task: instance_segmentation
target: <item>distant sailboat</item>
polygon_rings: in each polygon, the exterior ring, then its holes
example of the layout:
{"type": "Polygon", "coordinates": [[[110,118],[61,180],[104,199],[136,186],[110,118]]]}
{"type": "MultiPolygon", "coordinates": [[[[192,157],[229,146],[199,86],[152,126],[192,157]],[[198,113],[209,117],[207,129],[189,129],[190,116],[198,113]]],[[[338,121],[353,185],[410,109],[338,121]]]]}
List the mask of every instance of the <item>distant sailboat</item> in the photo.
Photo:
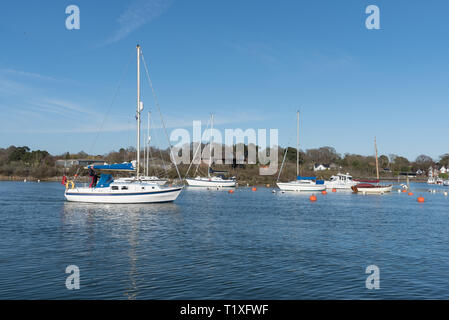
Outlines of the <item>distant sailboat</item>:
{"type": "Polygon", "coordinates": [[[140,118],[143,107],[140,97],[140,70],[141,48],[137,44],[137,157],[136,166],[132,163],[128,163],[105,165],[93,165],[92,168],[101,172],[109,172],[109,174],[102,173],[98,182],[90,188],[86,187],[76,187],[72,180],[66,182],[65,198],[69,201],[80,202],[103,203],[151,203],[170,202],[175,200],[182,191],[183,187],[165,187],[155,183],[144,182],[139,179],[140,175],[140,118]],[[110,172],[118,172],[136,172],[135,179],[131,181],[114,180],[110,172]]]}
{"type": "Polygon", "coordinates": [[[379,185],[380,179],[379,173],[378,156],[376,139],[376,137],[374,141],[375,147],[376,165],[377,181],[360,181],[363,182],[356,185],[351,188],[355,193],[370,194],[383,194],[389,192],[391,192],[392,188],[392,185],[379,185]]]}
{"type": "Polygon", "coordinates": [[[189,186],[198,187],[236,187],[236,180],[233,178],[225,178],[222,174],[227,173],[224,171],[216,171],[212,169],[212,165],[213,161],[212,156],[212,144],[213,120],[214,118],[212,113],[211,116],[211,132],[209,144],[210,148],[209,149],[208,176],[206,177],[197,176],[196,178],[185,178],[189,186]],[[222,175],[211,175],[211,173],[216,173],[222,175]]]}
{"type": "MultiPolygon", "coordinates": [[[[283,191],[295,191],[300,192],[307,191],[311,192],[316,191],[324,191],[326,188],[324,181],[320,181],[315,178],[317,177],[301,177],[299,167],[299,110],[297,113],[297,142],[296,165],[296,173],[297,179],[289,182],[277,182],[277,186],[283,191]]],[[[278,176],[278,180],[279,179],[283,166],[283,164],[282,165],[278,176]]],[[[283,161],[285,161],[285,155],[283,161]]]]}

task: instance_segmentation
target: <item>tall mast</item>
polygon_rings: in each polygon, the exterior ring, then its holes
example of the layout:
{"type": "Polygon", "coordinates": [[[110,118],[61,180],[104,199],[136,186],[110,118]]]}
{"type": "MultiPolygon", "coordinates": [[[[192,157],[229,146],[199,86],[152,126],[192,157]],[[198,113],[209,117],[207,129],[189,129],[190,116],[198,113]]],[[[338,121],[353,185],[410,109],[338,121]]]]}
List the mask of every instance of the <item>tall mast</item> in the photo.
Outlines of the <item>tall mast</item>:
{"type": "Polygon", "coordinates": [[[151,112],[148,112],[148,124],[147,141],[147,156],[146,165],[147,175],[149,175],[149,158],[150,142],[151,138],[150,133],[150,122],[151,112]]]}
{"type": "Polygon", "coordinates": [[[297,111],[297,144],[296,167],[296,175],[298,178],[299,174],[299,111],[297,111]]]}
{"type": "MultiPolygon", "coordinates": [[[[144,161],[143,171],[143,175],[146,176],[147,176],[147,169],[145,165],[147,160],[147,150],[146,145],[145,143],[144,150],[144,158],[143,163],[144,161]]],[[[144,137],[144,141],[146,141],[147,137],[145,133],[144,137]]]]}
{"type": "Polygon", "coordinates": [[[210,170],[212,163],[212,146],[213,138],[212,140],[213,128],[213,122],[214,116],[211,112],[211,123],[210,140],[210,144],[209,161],[208,176],[210,179],[210,170]]]}
{"type": "Polygon", "coordinates": [[[141,123],[140,116],[141,107],[140,98],[140,45],[137,45],[137,159],[136,178],[138,178],[140,173],[140,121],[141,123]]]}
{"type": "Polygon", "coordinates": [[[376,136],[374,140],[375,145],[375,149],[376,163],[376,167],[377,179],[379,183],[379,173],[378,158],[378,154],[377,147],[376,136]]]}

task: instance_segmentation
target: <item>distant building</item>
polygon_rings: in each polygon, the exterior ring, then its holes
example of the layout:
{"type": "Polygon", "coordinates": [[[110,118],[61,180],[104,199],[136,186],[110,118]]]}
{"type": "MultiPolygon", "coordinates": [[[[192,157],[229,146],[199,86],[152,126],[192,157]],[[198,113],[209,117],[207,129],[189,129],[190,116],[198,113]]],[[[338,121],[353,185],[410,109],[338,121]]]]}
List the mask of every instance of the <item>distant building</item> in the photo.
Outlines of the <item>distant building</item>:
{"type": "Polygon", "coordinates": [[[419,168],[416,172],[416,175],[421,175],[425,172],[423,171],[420,169],[419,168]]]}
{"type": "Polygon", "coordinates": [[[448,173],[449,169],[448,169],[443,166],[440,170],[440,173],[448,173]]]}
{"type": "Polygon", "coordinates": [[[104,160],[81,159],[59,159],[61,160],[56,160],[55,164],[58,168],[59,167],[69,168],[73,166],[80,166],[85,167],[92,164],[102,165],[106,163],[104,160]]]}
{"type": "Polygon", "coordinates": [[[315,164],[313,170],[316,171],[321,171],[330,170],[330,165],[328,164],[315,164]]]}

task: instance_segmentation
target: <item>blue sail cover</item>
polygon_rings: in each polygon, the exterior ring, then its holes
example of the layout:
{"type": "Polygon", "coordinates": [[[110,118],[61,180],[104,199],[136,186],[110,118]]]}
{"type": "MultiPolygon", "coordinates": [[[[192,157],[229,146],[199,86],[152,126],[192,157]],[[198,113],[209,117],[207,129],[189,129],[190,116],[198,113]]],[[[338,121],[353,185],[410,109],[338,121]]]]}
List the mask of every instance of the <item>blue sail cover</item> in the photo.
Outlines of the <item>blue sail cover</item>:
{"type": "Polygon", "coordinates": [[[123,171],[134,171],[135,169],[132,163],[122,163],[118,164],[100,165],[93,165],[93,169],[100,170],[104,170],[123,171]]]}
{"type": "Polygon", "coordinates": [[[97,188],[104,188],[109,187],[112,182],[113,182],[113,178],[111,174],[101,174],[100,179],[97,184],[96,187],[97,188]]]}
{"type": "Polygon", "coordinates": [[[316,180],[316,177],[305,177],[297,176],[297,180],[316,180]]]}

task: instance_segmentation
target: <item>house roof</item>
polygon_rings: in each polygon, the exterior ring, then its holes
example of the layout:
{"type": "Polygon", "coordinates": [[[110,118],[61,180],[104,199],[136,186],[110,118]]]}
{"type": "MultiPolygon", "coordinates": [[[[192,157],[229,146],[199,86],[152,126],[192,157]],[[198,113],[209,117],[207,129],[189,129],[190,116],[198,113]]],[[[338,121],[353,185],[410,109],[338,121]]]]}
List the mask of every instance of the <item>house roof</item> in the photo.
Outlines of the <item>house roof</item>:
{"type": "Polygon", "coordinates": [[[323,164],[319,163],[321,164],[316,164],[313,166],[317,167],[322,166],[327,168],[330,167],[330,164],[323,164]]]}

